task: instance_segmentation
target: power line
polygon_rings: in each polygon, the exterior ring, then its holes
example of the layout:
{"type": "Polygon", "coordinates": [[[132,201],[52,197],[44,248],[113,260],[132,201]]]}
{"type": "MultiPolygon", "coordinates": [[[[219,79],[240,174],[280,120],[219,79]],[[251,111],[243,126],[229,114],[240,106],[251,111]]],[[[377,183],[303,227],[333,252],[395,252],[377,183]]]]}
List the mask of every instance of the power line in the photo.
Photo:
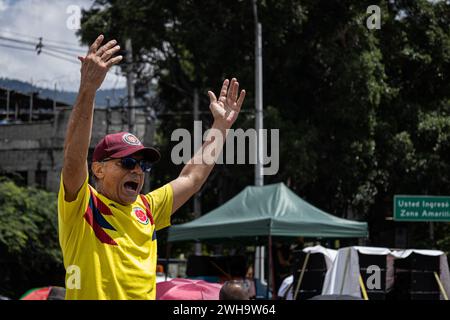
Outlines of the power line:
{"type": "Polygon", "coordinates": [[[59,50],[61,49],[48,48],[47,46],[43,46],[43,49],[46,49],[47,51],[54,52],[59,54],[64,55],[69,58],[73,58],[75,55],[75,53],[70,53],[59,50]]]}
{"type": "Polygon", "coordinates": [[[46,38],[44,38],[46,42],[53,43],[59,45],[67,45],[74,48],[78,48],[79,46],[78,44],[71,42],[69,42],[61,40],[53,40],[46,38]]]}
{"type": "MultiPolygon", "coordinates": [[[[49,52],[42,50],[41,53],[47,55],[51,56],[55,58],[69,62],[74,64],[78,64],[79,63],[74,60],[71,60],[63,56],[60,56],[54,53],[49,52]]],[[[22,47],[17,46],[13,45],[4,44],[0,43],[0,47],[10,48],[13,49],[26,51],[31,52],[36,52],[34,49],[22,47]]]]}
{"type": "Polygon", "coordinates": [[[4,32],[17,35],[22,37],[27,38],[39,40],[39,37],[33,36],[28,35],[20,33],[17,32],[4,29],[0,29],[1,32],[4,32]]]}
{"type": "Polygon", "coordinates": [[[0,46],[8,48],[10,48],[22,50],[34,52],[36,51],[33,49],[23,47],[19,47],[17,46],[4,44],[0,43],[0,46]]]}
{"type": "Polygon", "coordinates": [[[77,64],[79,63],[74,60],[71,60],[65,57],[60,56],[54,53],[49,52],[42,50],[42,54],[45,54],[62,60],[73,63],[73,64],[77,64]]]}
{"type": "MultiPolygon", "coordinates": [[[[44,44],[40,41],[37,43],[21,40],[9,38],[2,36],[0,36],[0,40],[12,42],[21,44],[30,45],[36,48],[34,50],[30,49],[30,50],[35,51],[39,54],[43,48],[49,48],[50,50],[66,56],[71,58],[76,53],[72,52],[71,53],[63,51],[66,49],[58,49],[48,46],[44,44]]],[[[81,51],[77,52],[81,54],[81,51]]]]}
{"type": "MultiPolygon", "coordinates": [[[[75,64],[79,64],[75,59],[71,59],[75,53],[84,54],[81,48],[71,48],[66,46],[62,46],[53,44],[45,44],[42,37],[37,37],[25,35],[17,32],[3,30],[3,32],[8,32],[12,34],[16,34],[23,37],[39,40],[37,41],[32,41],[20,39],[11,38],[0,34],[0,40],[7,41],[24,45],[32,46],[33,48],[22,47],[0,43],[0,46],[8,48],[22,50],[26,51],[35,52],[39,55],[41,53],[75,64]],[[50,50],[51,52],[47,51],[50,50]]],[[[59,42],[52,40],[44,40],[46,41],[59,42]]],[[[64,41],[60,41],[60,43],[64,43],[64,41]]]]}
{"type": "Polygon", "coordinates": [[[43,46],[41,41],[40,40],[37,44],[33,42],[21,40],[5,37],[0,35],[0,40],[12,42],[21,44],[30,45],[34,47],[34,51],[38,52],[36,53],[39,54],[40,54],[42,47],[43,46]]]}
{"type": "Polygon", "coordinates": [[[46,44],[46,43],[43,38],[38,38],[38,42],[37,43],[33,41],[24,40],[7,37],[0,35],[0,39],[6,41],[8,41],[18,43],[31,45],[35,46],[40,45],[43,47],[54,48],[63,50],[67,51],[71,51],[79,53],[84,53],[84,51],[80,48],[73,48],[65,46],[61,46],[52,44],[46,44]]]}
{"type": "Polygon", "coordinates": [[[53,45],[45,44],[44,42],[44,47],[55,49],[58,49],[68,51],[79,53],[84,53],[86,52],[81,49],[74,49],[62,46],[53,45]]]}
{"type": "Polygon", "coordinates": [[[6,37],[0,35],[0,39],[2,40],[18,43],[32,45],[34,46],[38,44],[37,43],[29,41],[20,40],[6,37]]]}
{"type": "Polygon", "coordinates": [[[54,40],[45,38],[41,36],[32,36],[28,34],[25,34],[14,31],[9,30],[5,29],[0,29],[0,32],[8,33],[9,34],[16,35],[21,37],[35,40],[39,40],[41,38],[45,39],[46,42],[53,43],[59,45],[68,45],[74,48],[78,48],[79,46],[77,43],[60,40],[54,40]]]}

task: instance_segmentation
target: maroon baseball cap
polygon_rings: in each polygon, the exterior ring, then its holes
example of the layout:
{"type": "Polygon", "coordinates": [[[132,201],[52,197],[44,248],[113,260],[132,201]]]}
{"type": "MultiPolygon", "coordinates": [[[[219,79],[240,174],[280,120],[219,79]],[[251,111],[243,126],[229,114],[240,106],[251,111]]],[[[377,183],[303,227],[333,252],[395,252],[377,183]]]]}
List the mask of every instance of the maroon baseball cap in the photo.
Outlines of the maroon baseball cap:
{"type": "Polygon", "coordinates": [[[109,134],[102,138],[95,148],[93,155],[93,162],[101,161],[107,158],[121,158],[129,156],[140,151],[144,158],[145,159],[153,163],[158,161],[161,157],[159,152],[157,149],[150,147],[144,147],[140,140],[133,134],[126,132],[118,132],[120,133],[109,134]]]}

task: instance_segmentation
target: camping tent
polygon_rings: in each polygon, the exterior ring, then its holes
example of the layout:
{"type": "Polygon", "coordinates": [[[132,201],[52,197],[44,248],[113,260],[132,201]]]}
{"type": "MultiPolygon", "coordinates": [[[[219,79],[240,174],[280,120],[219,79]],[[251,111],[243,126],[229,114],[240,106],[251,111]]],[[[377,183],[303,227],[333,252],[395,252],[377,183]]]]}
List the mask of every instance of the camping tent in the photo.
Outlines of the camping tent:
{"type": "MultiPolygon", "coordinates": [[[[368,237],[367,223],[348,220],[331,215],[311,205],[299,197],[282,183],[258,187],[250,185],[233,198],[218,208],[188,223],[173,226],[169,230],[168,241],[173,241],[255,237],[267,237],[269,249],[269,266],[273,278],[272,236],[296,237],[300,236],[316,238],[357,238],[368,237]]],[[[272,280],[273,293],[275,291],[275,286],[272,280]]]]}
{"type": "MultiPolygon", "coordinates": [[[[312,270],[311,274],[315,273],[317,276],[317,270],[318,264],[312,268],[308,265],[309,259],[305,257],[305,258],[302,262],[302,266],[295,266],[298,271],[293,271],[293,274],[285,278],[282,283],[278,291],[278,296],[283,297],[287,300],[294,300],[294,296],[299,292],[301,281],[297,280],[297,283],[294,284],[294,273],[299,272],[300,274],[304,273],[304,275],[308,274],[307,270],[312,270]]],[[[314,255],[318,254],[322,255],[327,269],[328,271],[332,266],[338,251],[317,245],[313,247],[307,247],[302,249],[302,252],[309,256],[310,254],[314,255]]],[[[300,275],[299,279],[304,277],[300,275]]]]}
{"type": "Polygon", "coordinates": [[[282,183],[259,187],[249,186],[233,198],[221,206],[197,219],[187,223],[171,227],[169,231],[169,241],[198,240],[206,239],[252,237],[261,236],[286,236],[295,237],[300,236],[318,238],[359,238],[368,236],[367,223],[348,220],[331,215],[313,206],[302,199],[282,183]]]}
{"type": "MultiPolygon", "coordinates": [[[[325,279],[322,291],[322,295],[332,295],[334,294],[361,297],[361,293],[362,273],[360,266],[360,254],[370,256],[387,256],[384,277],[384,279],[379,280],[385,282],[385,290],[388,291],[393,288],[396,281],[401,282],[398,276],[394,275],[394,261],[405,260],[409,257],[416,255],[423,257],[437,257],[438,263],[436,267],[440,270],[435,274],[439,281],[432,276],[432,272],[425,272],[423,266],[413,265],[420,260],[414,257],[411,262],[412,273],[407,275],[407,282],[402,281],[401,285],[414,285],[416,291],[420,289],[421,293],[428,293],[420,287],[426,282],[428,289],[432,282],[436,281],[441,293],[441,299],[448,300],[448,296],[450,292],[450,273],[447,258],[444,252],[437,250],[419,250],[415,249],[401,250],[391,250],[387,248],[354,246],[339,249],[332,267],[328,269],[325,279]],[[427,276],[429,273],[431,277],[427,276]]],[[[376,259],[370,258],[372,266],[382,269],[375,263],[376,259]]],[[[376,275],[375,268],[370,271],[367,268],[366,273],[376,275]]],[[[428,265],[428,271],[432,269],[431,265],[428,265]]],[[[425,260],[429,264],[431,260],[425,260]]],[[[373,275],[371,279],[376,279],[373,275]]]]}

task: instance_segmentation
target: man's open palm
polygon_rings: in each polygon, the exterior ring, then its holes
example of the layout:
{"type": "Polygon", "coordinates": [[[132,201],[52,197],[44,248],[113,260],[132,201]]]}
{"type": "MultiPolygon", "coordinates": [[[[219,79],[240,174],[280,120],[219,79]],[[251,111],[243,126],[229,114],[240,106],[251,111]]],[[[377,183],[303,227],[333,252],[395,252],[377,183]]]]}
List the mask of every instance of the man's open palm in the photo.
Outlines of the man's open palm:
{"type": "Polygon", "coordinates": [[[99,89],[104,80],[109,69],[122,60],[122,56],[112,56],[120,50],[120,46],[116,45],[117,41],[116,40],[112,40],[100,47],[100,46],[104,39],[104,35],[100,35],[90,47],[86,57],[77,57],[82,62],[81,71],[81,87],[86,87],[95,90],[99,89]]]}
{"type": "Polygon", "coordinates": [[[212,91],[207,91],[210,98],[210,109],[214,117],[214,120],[220,122],[218,123],[224,124],[227,128],[231,127],[237,118],[238,115],[245,97],[245,90],[241,91],[238,99],[239,84],[235,78],[233,78],[230,83],[228,79],[224,80],[220,93],[218,100],[215,95],[212,91]]]}

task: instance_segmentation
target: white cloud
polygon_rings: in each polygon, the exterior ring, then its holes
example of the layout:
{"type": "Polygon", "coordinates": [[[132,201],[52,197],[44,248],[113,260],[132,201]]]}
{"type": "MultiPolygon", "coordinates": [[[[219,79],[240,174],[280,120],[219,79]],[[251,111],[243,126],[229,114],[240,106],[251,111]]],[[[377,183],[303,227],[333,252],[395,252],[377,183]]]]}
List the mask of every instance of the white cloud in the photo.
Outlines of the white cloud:
{"type": "Polygon", "coordinates": [[[5,0],[0,0],[0,12],[5,11],[8,7],[8,6],[5,0]]]}
{"type": "MultiPolygon", "coordinates": [[[[43,37],[44,49],[46,44],[53,44],[78,48],[82,55],[88,48],[80,46],[75,31],[67,27],[73,25],[74,11],[68,11],[69,6],[77,6],[88,9],[92,4],[94,0],[0,0],[0,36],[39,43],[37,37],[43,37]]],[[[73,63],[43,54],[38,55],[34,52],[8,48],[0,46],[0,77],[5,77],[27,81],[33,80],[34,83],[40,86],[53,88],[55,82],[60,89],[76,91],[79,85],[79,65],[76,51],[66,58],[77,63],[73,63]]],[[[116,75],[113,68],[106,78],[102,88],[121,87],[125,86],[125,77],[116,75]]],[[[1,40],[0,45],[25,46],[32,49],[33,46],[1,40]]],[[[54,54],[61,55],[54,51],[50,51],[54,54]]]]}

